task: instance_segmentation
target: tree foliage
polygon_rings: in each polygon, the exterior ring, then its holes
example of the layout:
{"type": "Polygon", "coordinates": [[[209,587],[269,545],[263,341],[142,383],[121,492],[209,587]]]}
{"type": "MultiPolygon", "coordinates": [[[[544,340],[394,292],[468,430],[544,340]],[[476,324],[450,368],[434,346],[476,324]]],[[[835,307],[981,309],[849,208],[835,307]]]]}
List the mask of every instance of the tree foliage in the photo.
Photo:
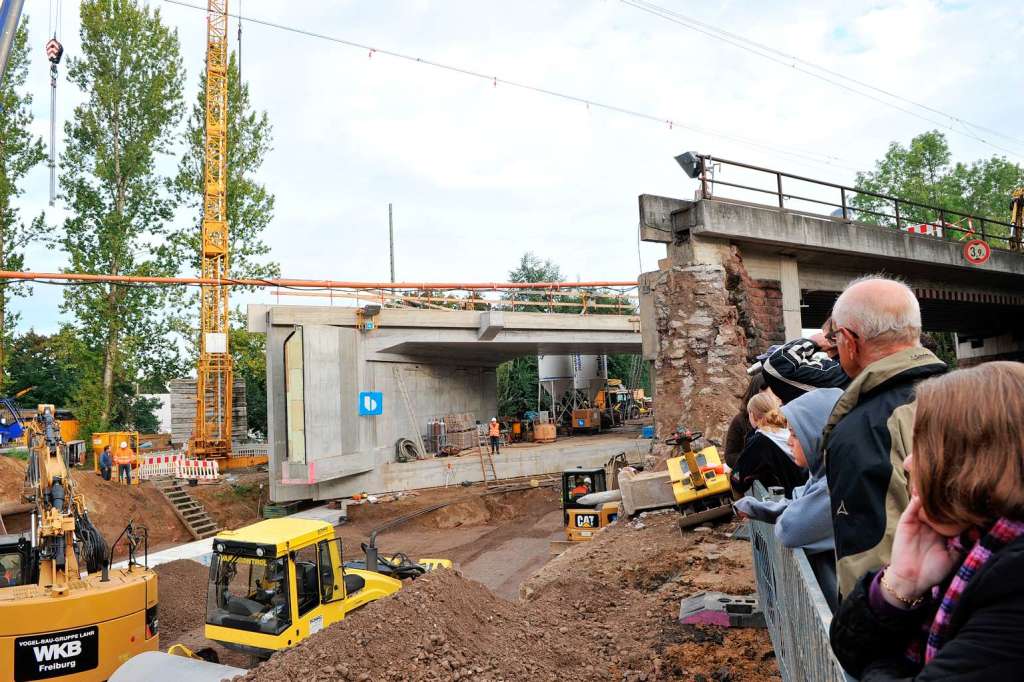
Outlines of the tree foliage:
{"type": "MultiPolygon", "coordinates": [[[[897,142],[891,143],[884,156],[876,162],[874,170],[857,174],[857,187],[871,192],[897,197],[903,201],[938,207],[950,211],[944,217],[946,222],[957,223],[967,214],[1008,222],[1010,217],[1010,194],[1014,188],[1024,185],[1024,168],[998,156],[966,163],[952,161],[952,155],[945,137],[940,131],[929,131],[916,136],[905,146],[897,142]]],[[[880,216],[874,213],[894,214],[891,202],[859,193],[851,199],[851,206],[858,211],[857,220],[878,224],[893,224],[893,219],[880,216]]],[[[901,204],[901,222],[937,223],[940,219],[938,212],[901,204]]],[[[991,223],[985,223],[986,236],[1006,237],[1009,228],[991,223]]],[[[947,230],[946,238],[961,239],[961,233],[947,230]]],[[[981,224],[973,224],[973,228],[980,232],[981,224]]],[[[998,239],[993,245],[1006,246],[998,239]]],[[[969,227],[964,223],[960,226],[966,231],[969,227]]]]}
{"type": "Polygon", "coordinates": [[[231,329],[230,347],[235,374],[242,377],[245,383],[247,416],[247,430],[260,438],[265,438],[268,433],[267,400],[266,391],[266,334],[247,332],[244,317],[239,313],[233,317],[231,329]]]}
{"type": "MultiPolygon", "coordinates": [[[[539,368],[536,356],[525,356],[502,363],[497,369],[498,399],[499,413],[504,416],[521,415],[526,410],[550,408],[550,398],[543,392],[538,405],[539,368]]],[[[630,314],[635,312],[632,307],[621,309],[602,307],[588,307],[593,303],[608,305],[621,303],[620,299],[592,291],[580,290],[565,293],[543,292],[531,290],[513,290],[503,296],[503,300],[518,302],[513,310],[527,312],[551,312],[571,314],[582,314],[586,305],[588,314],[630,314]]],[[[561,270],[553,261],[539,258],[531,252],[525,252],[521,258],[518,266],[509,273],[509,281],[522,283],[563,282],[561,270]]],[[[649,390],[649,381],[646,363],[635,364],[635,354],[612,354],[607,357],[609,378],[620,378],[626,383],[636,382],[649,390]]]]}
{"type": "MultiPolygon", "coordinates": [[[[273,218],[275,198],[257,178],[272,144],[272,128],[266,111],[253,111],[247,82],[240,82],[236,55],[231,52],[228,69],[228,93],[227,218],[229,229],[230,275],[241,278],[268,278],[280,276],[280,265],[268,258],[271,249],[263,240],[263,233],[273,218]]],[[[195,222],[175,231],[170,238],[182,254],[182,261],[195,271],[200,271],[201,231],[205,160],[205,116],[206,76],[203,72],[184,136],[186,151],[179,164],[174,186],[182,203],[194,210],[195,222]]],[[[198,303],[192,309],[198,312],[198,303]]]]}
{"type": "MultiPolygon", "coordinates": [[[[69,60],[68,78],[86,96],[65,126],[66,149],[61,166],[61,188],[70,210],[59,244],[69,256],[67,271],[122,275],[173,275],[179,270],[178,255],[167,243],[175,201],[166,189],[168,180],[159,173],[160,159],[171,151],[175,129],[183,111],[182,92],[184,75],[177,33],[163,24],[160,12],[130,0],[85,0],[81,5],[81,57],[69,60]]],[[[91,386],[78,392],[79,410],[95,415],[96,425],[104,429],[124,407],[114,404],[116,383],[137,381],[142,376],[159,381],[181,368],[161,310],[166,298],[164,290],[150,287],[111,284],[67,288],[62,309],[71,314],[88,351],[83,357],[94,364],[83,371],[82,382],[91,386]]]]}
{"type": "MultiPolygon", "coordinates": [[[[33,115],[31,110],[33,98],[29,91],[22,92],[28,76],[28,17],[18,27],[10,53],[6,71],[0,81],[0,270],[24,270],[24,249],[42,236],[46,229],[41,214],[27,223],[21,219],[15,202],[23,192],[22,182],[28,172],[47,157],[41,138],[32,136],[33,115]]],[[[13,332],[21,315],[10,307],[11,297],[22,297],[31,294],[31,288],[24,283],[10,280],[0,281],[0,392],[12,385],[7,375],[13,332]]]]}

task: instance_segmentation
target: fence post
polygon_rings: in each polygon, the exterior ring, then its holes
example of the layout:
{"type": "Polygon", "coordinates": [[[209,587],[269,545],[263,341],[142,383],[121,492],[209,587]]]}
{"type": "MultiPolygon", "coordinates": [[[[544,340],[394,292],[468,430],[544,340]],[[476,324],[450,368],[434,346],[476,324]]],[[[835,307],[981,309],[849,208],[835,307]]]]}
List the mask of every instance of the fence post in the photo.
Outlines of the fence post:
{"type": "Polygon", "coordinates": [[[896,229],[899,230],[900,228],[900,219],[899,200],[894,198],[894,204],[896,225],[896,229]]]}
{"type": "Polygon", "coordinates": [[[784,201],[782,183],[782,174],[778,172],[776,173],[777,179],[777,186],[779,206],[780,208],[784,208],[784,201]]]}
{"type": "Polygon", "coordinates": [[[848,220],[847,200],[845,187],[840,187],[841,194],[842,216],[844,220],[848,220]]]}

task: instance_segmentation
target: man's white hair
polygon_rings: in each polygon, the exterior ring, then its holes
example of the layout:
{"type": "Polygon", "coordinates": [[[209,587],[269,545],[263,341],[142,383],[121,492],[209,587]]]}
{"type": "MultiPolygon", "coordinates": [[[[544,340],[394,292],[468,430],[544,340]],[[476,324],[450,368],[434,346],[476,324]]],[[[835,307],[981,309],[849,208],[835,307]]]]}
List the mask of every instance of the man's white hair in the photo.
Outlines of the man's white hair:
{"type": "Polygon", "coordinates": [[[855,279],[848,284],[835,303],[832,316],[835,327],[847,327],[857,333],[862,340],[878,340],[884,342],[918,343],[922,325],[919,301],[913,292],[903,281],[879,275],[870,275],[855,279]],[[868,282],[889,283],[891,294],[884,297],[861,295],[850,290],[868,282]]]}

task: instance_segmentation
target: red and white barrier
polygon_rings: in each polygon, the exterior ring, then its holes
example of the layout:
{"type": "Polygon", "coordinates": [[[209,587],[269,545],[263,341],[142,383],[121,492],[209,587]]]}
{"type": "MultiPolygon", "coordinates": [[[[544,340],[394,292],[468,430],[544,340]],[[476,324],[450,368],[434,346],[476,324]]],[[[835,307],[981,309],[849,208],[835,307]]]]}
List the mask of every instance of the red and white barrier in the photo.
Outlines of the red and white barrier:
{"type": "Polygon", "coordinates": [[[915,234],[942,238],[943,234],[943,228],[940,224],[923,223],[925,224],[909,225],[902,226],[903,230],[912,234],[915,234]]]}
{"type": "Polygon", "coordinates": [[[176,476],[178,464],[184,460],[184,455],[180,453],[165,452],[148,455],[143,455],[139,458],[138,477],[143,480],[176,476]]]}
{"type": "Polygon", "coordinates": [[[190,479],[215,479],[219,477],[218,462],[214,460],[183,459],[177,463],[175,478],[190,479]]]}

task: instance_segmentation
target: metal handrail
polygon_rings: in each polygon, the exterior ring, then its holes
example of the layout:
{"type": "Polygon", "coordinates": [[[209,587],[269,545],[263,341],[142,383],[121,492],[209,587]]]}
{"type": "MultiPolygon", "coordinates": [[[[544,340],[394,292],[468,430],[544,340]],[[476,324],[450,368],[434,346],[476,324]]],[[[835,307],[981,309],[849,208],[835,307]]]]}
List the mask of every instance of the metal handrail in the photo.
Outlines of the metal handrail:
{"type": "Polygon", "coordinates": [[[856,222],[852,216],[859,214],[894,220],[896,229],[900,230],[902,225],[927,225],[941,229],[944,233],[960,233],[961,237],[975,235],[986,242],[997,241],[1004,243],[1001,250],[1021,251],[1021,236],[1012,222],[912,201],[859,188],[847,186],[741,162],[698,154],[700,165],[698,177],[701,183],[701,197],[714,198],[710,187],[718,185],[776,196],[776,203],[780,209],[785,209],[787,199],[813,203],[841,210],[842,221],[856,222]],[[711,171],[715,165],[736,167],[770,175],[775,177],[774,190],[716,179],[711,171]],[[836,203],[783,191],[783,178],[839,190],[840,202],[836,203]],[[876,198],[886,202],[892,202],[894,212],[888,213],[871,209],[850,207],[849,198],[857,195],[876,198]],[[938,221],[908,219],[906,209],[934,212],[938,221]],[[947,222],[947,218],[960,218],[959,222],[977,223],[978,229],[964,229],[955,223],[947,222]],[[1006,227],[1009,236],[989,234],[986,225],[1006,227]]]}

